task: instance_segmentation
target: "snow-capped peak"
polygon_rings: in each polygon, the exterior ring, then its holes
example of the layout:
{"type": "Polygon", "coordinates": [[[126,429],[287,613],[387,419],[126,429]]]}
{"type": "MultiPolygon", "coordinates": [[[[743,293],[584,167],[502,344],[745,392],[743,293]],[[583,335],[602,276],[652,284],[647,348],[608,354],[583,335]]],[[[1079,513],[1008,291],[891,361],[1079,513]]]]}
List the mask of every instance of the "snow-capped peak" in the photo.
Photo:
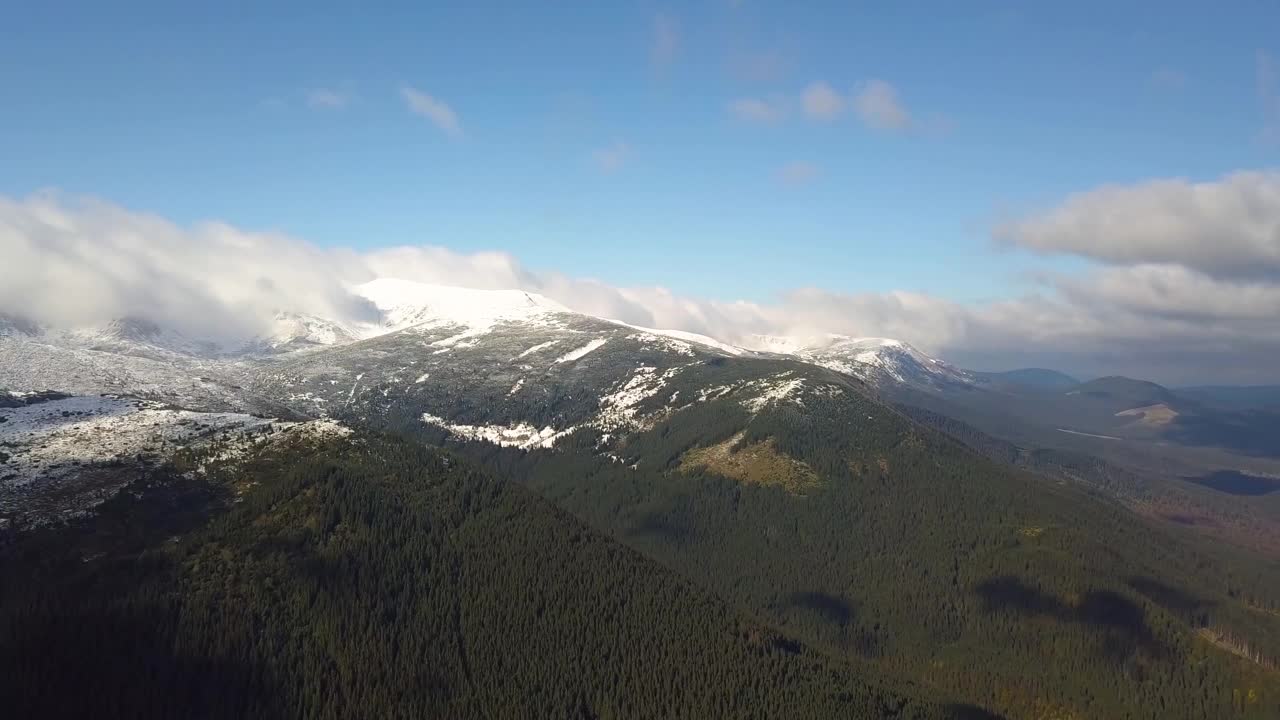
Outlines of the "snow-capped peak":
{"type": "Polygon", "coordinates": [[[23,317],[0,312],[0,338],[7,337],[33,337],[41,334],[43,330],[40,325],[23,317]]]}
{"type": "Polygon", "coordinates": [[[162,326],[149,319],[131,316],[114,319],[102,326],[73,328],[67,330],[51,331],[53,340],[65,345],[126,355],[134,355],[142,357],[193,356],[206,356],[218,352],[218,346],[215,342],[191,338],[176,330],[162,326]]]}
{"type": "Polygon", "coordinates": [[[905,343],[896,339],[877,337],[858,337],[829,333],[787,336],[764,335],[758,334],[749,336],[745,345],[761,351],[783,354],[796,354],[808,351],[823,351],[837,347],[846,348],[874,349],[881,348],[911,348],[905,343]]]}
{"type": "Polygon", "coordinates": [[[811,347],[814,340],[798,336],[781,336],[758,334],[747,335],[743,344],[747,347],[759,351],[787,355],[793,355],[811,347]]]}
{"type": "Polygon", "coordinates": [[[763,351],[792,356],[873,382],[891,381],[914,385],[933,386],[941,383],[970,381],[968,373],[939,360],[900,340],[878,337],[856,337],[834,334],[822,334],[811,336],[777,336],[757,335],[750,337],[750,344],[763,351]]]}
{"type": "MultiPolygon", "coordinates": [[[[163,360],[186,356],[213,359],[279,353],[347,344],[413,327],[426,332],[445,329],[447,336],[432,342],[438,352],[475,346],[481,337],[504,325],[567,327],[578,324],[572,316],[588,317],[542,295],[517,289],[483,290],[430,284],[395,278],[380,278],[348,288],[354,297],[366,299],[370,306],[363,319],[325,317],[298,312],[277,312],[263,334],[239,343],[221,345],[189,337],[144,318],[123,318],[97,328],[47,329],[18,318],[0,315],[0,338],[21,343],[28,341],[163,360]]],[[[896,383],[925,387],[974,382],[969,374],[894,338],[858,337],[826,333],[787,336],[753,335],[740,338],[740,345],[681,330],[645,328],[603,318],[595,319],[638,331],[627,337],[683,355],[693,355],[695,345],[733,356],[752,356],[758,353],[787,356],[849,374],[877,384],[896,383]]]]}
{"type": "Polygon", "coordinates": [[[608,320],[613,323],[641,331],[646,334],[662,337],[681,343],[691,343],[715,349],[730,355],[739,356],[751,354],[750,350],[742,347],[726,343],[706,335],[686,331],[666,329],[657,329],[634,325],[617,320],[608,320]]]}
{"type": "Polygon", "coordinates": [[[355,341],[367,334],[361,328],[345,323],[308,314],[283,311],[275,313],[269,334],[251,341],[245,345],[244,350],[248,352],[284,352],[311,347],[340,345],[355,341]]]}
{"type": "Polygon", "coordinates": [[[386,330],[394,330],[429,322],[444,322],[472,327],[489,326],[500,320],[524,320],[550,313],[569,312],[568,308],[544,296],[520,290],[482,290],[436,285],[392,278],[381,278],[353,287],[354,293],[369,300],[382,312],[386,330]]]}

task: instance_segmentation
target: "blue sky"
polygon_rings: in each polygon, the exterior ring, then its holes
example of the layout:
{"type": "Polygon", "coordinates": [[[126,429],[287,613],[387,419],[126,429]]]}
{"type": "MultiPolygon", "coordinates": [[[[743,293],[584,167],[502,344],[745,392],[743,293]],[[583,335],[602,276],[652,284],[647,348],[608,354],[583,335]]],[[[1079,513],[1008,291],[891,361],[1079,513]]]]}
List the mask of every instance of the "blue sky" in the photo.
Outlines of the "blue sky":
{"type": "Polygon", "coordinates": [[[813,286],[837,292],[913,290],[964,302],[1020,294],[1033,270],[1070,270],[1083,263],[994,248],[989,229],[998,218],[1060,203],[1069,193],[1163,177],[1211,180],[1232,171],[1275,166],[1278,147],[1258,141],[1265,121],[1254,64],[1259,50],[1280,56],[1280,5],[1274,2],[1192,3],[896,3],[889,10],[846,3],[705,0],[691,3],[409,3],[375,12],[355,3],[258,4],[114,3],[48,3],[4,9],[0,62],[0,194],[20,197],[45,188],[95,196],[184,223],[210,218],[253,229],[277,229],[320,244],[364,248],[411,243],[510,252],[527,265],[621,285],[658,285],[703,298],[764,300],[790,288],[813,286]],[[860,116],[854,99],[877,80],[895,92],[901,127],[882,127],[860,116]],[[429,95],[455,113],[460,131],[452,133],[407,106],[405,88],[429,95]],[[824,82],[844,106],[836,118],[806,112],[802,94],[824,82]],[[767,104],[785,116],[771,123],[739,118],[730,107],[743,99],[767,104]]]}

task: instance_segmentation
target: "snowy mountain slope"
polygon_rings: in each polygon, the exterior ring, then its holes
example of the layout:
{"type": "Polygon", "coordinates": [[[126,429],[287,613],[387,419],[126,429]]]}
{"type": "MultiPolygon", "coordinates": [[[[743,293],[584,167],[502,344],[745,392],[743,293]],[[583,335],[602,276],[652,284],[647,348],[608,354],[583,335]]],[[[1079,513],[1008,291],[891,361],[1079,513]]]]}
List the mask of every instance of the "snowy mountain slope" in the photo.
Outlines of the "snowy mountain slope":
{"type": "MultiPolygon", "coordinates": [[[[867,387],[890,384],[937,388],[966,380],[967,374],[897,341],[833,336],[814,339],[757,338],[755,351],[692,333],[645,328],[576,313],[544,297],[526,292],[468,290],[380,279],[352,289],[376,308],[379,322],[350,323],[299,314],[277,314],[275,330],[246,353],[205,356],[178,353],[140,355],[129,342],[182,347],[160,328],[118,324],[108,340],[94,336],[90,347],[68,342],[65,334],[43,330],[33,335],[16,325],[0,342],[0,386],[23,391],[58,390],[81,394],[128,394],[188,411],[250,413],[277,418],[335,418],[348,423],[425,433],[429,440],[475,441],[526,450],[567,448],[633,463],[636,452],[627,448],[634,439],[673,425],[693,439],[705,432],[700,418],[728,422],[737,433],[754,424],[768,426],[780,416],[807,416],[806,423],[843,428],[864,423],[889,423],[886,407],[868,397],[867,387]]],[[[81,435],[84,442],[100,443],[101,434],[81,435]]]]}
{"type": "Polygon", "coordinates": [[[0,338],[16,338],[20,339],[37,335],[42,330],[38,325],[20,316],[0,312],[0,338]]]}
{"type": "Polygon", "coordinates": [[[568,308],[540,295],[519,290],[480,290],[429,284],[391,278],[382,278],[352,287],[353,293],[370,301],[382,314],[381,328],[371,328],[365,334],[369,336],[422,324],[448,324],[469,328],[479,332],[499,322],[535,322],[551,314],[571,312],[568,308]]]}
{"type": "Polygon", "coordinates": [[[0,388],[30,392],[53,390],[82,395],[128,394],[189,409],[212,412],[249,412],[273,415],[288,414],[284,408],[246,389],[242,377],[249,367],[258,367],[266,362],[256,361],[246,364],[237,362],[184,357],[161,359],[57,345],[28,339],[22,340],[0,337],[0,388]]]}
{"type": "MultiPolygon", "coordinates": [[[[629,338],[632,345],[660,347],[682,356],[692,356],[696,347],[717,355],[744,353],[740,349],[694,334],[640,329],[575,313],[544,297],[520,291],[485,291],[427,285],[397,280],[378,280],[352,289],[377,307],[383,319],[377,323],[350,323],[294,313],[277,313],[273,331],[234,353],[218,353],[212,347],[142,320],[122,320],[97,329],[51,329],[8,316],[0,324],[0,388],[27,391],[52,389],[79,394],[125,393],[200,411],[244,410],[279,416],[281,409],[244,387],[248,380],[298,356],[347,346],[412,327],[431,346],[431,355],[448,362],[447,354],[462,352],[484,343],[489,334],[501,329],[508,335],[515,328],[547,336],[540,341],[568,368],[591,352],[610,337],[629,338]],[[584,324],[609,336],[579,338],[582,331],[565,329],[575,324],[584,324]]],[[[541,352],[532,341],[519,352],[541,352]]],[[[535,359],[526,354],[523,365],[535,359]]]]}
{"type": "Polygon", "coordinates": [[[249,341],[240,349],[241,353],[251,355],[285,353],[350,343],[370,334],[367,329],[358,325],[301,313],[287,312],[277,312],[273,318],[271,332],[266,335],[249,341]]]}
{"type": "Polygon", "coordinates": [[[678,330],[648,328],[615,321],[610,321],[642,332],[647,335],[665,337],[673,341],[673,347],[686,346],[690,343],[709,347],[734,356],[747,356],[756,355],[754,351],[739,346],[726,343],[706,335],[678,330]]]}
{"type": "Polygon", "coordinates": [[[58,343],[67,346],[118,354],[159,359],[169,359],[175,357],[206,357],[216,354],[220,348],[213,342],[189,338],[175,330],[163,327],[151,321],[135,317],[127,317],[114,320],[99,328],[80,328],[64,331],[46,331],[46,336],[51,336],[58,343]]]}
{"type": "MultiPolygon", "coordinates": [[[[431,318],[411,327],[347,345],[288,358],[260,370],[250,387],[304,413],[377,423],[408,423],[436,428],[455,437],[529,449],[554,447],[581,431],[605,443],[644,429],[692,404],[723,400],[751,413],[774,403],[801,399],[808,394],[845,392],[844,381],[806,383],[792,376],[798,363],[770,358],[696,334],[656,331],[574,313],[540,302],[536,296],[505,294],[473,305],[451,317],[413,313],[414,319],[431,318]]],[[[393,302],[379,303],[384,307],[408,307],[399,294],[393,302]]],[[[442,303],[431,304],[438,314],[442,303]]]]}
{"type": "Polygon", "coordinates": [[[837,335],[827,335],[810,338],[767,336],[758,335],[752,337],[752,344],[761,350],[795,358],[854,376],[878,386],[907,385],[922,389],[942,389],[949,386],[974,384],[975,379],[972,374],[933,357],[902,341],[885,338],[866,338],[837,335]]]}
{"type": "Polygon", "coordinates": [[[20,407],[0,409],[0,527],[18,520],[23,524],[69,517],[83,512],[111,496],[123,485],[136,478],[138,468],[163,458],[179,447],[217,440],[236,443],[264,431],[272,421],[240,413],[202,413],[175,409],[143,400],[98,396],[72,396],[20,407]]]}
{"type": "MultiPolygon", "coordinates": [[[[473,290],[384,278],[353,287],[352,293],[368,301],[379,321],[349,322],[296,313],[276,313],[273,330],[231,353],[139,319],[124,319],[97,329],[52,330],[8,316],[0,319],[0,387],[29,391],[52,389],[81,394],[126,393],[200,411],[249,411],[272,415],[288,414],[276,401],[314,415],[353,405],[371,382],[334,372],[329,388],[311,387],[316,376],[326,376],[331,364],[352,369],[393,351],[396,365],[376,380],[391,385],[433,387],[451,377],[453,394],[475,393],[481,385],[499,406],[529,401],[540,393],[557,394],[560,378],[614,362],[613,375],[581,386],[579,396],[603,397],[632,376],[622,373],[643,366],[666,372],[676,361],[690,363],[715,358],[794,359],[844,373],[878,386],[902,385],[933,390],[971,381],[968,374],[898,341],[828,335],[810,339],[761,336],[750,338],[754,351],[694,333],[640,327],[581,314],[543,296],[518,290],[473,290]],[[344,385],[346,397],[336,396],[328,389],[344,385]]],[[[516,425],[529,419],[512,412],[504,421],[516,425]]],[[[440,415],[451,423],[474,424],[463,418],[440,415]]]]}
{"type": "Polygon", "coordinates": [[[96,351],[120,355],[165,360],[192,357],[207,357],[218,353],[217,343],[189,338],[177,331],[143,318],[133,317],[118,318],[100,326],[86,327],[51,328],[17,316],[0,314],[0,340],[34,342],[61,347],[96,351]]]}

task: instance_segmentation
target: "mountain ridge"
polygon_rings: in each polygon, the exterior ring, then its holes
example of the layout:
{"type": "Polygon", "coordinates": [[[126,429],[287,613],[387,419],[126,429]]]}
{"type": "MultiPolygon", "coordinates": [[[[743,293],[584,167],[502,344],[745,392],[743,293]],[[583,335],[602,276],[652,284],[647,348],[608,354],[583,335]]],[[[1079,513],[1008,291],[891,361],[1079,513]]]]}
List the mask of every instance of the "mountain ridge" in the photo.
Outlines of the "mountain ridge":
{"type": "Polygon", "coordinates": [[[866,381],[918,383],[927,386],[971,381],[969,374],[896,339],[866,338],[831,334],[816,336],[749,336],[743,345],[688,331],[647,327],[572,310],[544,296],[521,290],[487,290],[428,284],[394,278],[381,278],[350,287],[351,295],[369,304],[376,312],[377,318],[349,321],[290,311],[277,311],[270,322],[271,330],[228,346],[208,340],[194,339],[142,318],[121,318],[100,327],[58,329],[10,316],[0,328],[0,337],[156,359],[236,360],[267,355],[285,355],[350,344],[421,325],[456,328],[455,342],[468,342],[500,323],[554,324],[556,316],[569,316],[611,323],[683,343],[693,343],[735,356],[782,355],[853,374],[866,381]]]}

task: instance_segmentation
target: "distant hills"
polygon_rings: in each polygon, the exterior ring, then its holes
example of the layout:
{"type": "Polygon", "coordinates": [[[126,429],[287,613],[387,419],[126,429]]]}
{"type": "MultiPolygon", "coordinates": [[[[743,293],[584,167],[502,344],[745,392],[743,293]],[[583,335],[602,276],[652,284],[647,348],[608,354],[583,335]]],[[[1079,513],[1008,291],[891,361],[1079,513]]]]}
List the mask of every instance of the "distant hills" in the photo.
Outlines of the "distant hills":
{"type": "Polygon", "coordinates": [[[1047,390],[1064,390],[1079,384],[1078,380],[1068,375],[1054,370],[1041,368],[1025,368],[1001,372],[973,372],[974,376],[985,383],[996,386],[1011,386],[1047,390]]]}
{"type": "Polygon", "coordinates": [[[1176,389],[1178,395],[1209,405],[1234,410],[1280,410],[1280,384],[1269,386],[1206,386],[1184,387],[1176,389]]]}

